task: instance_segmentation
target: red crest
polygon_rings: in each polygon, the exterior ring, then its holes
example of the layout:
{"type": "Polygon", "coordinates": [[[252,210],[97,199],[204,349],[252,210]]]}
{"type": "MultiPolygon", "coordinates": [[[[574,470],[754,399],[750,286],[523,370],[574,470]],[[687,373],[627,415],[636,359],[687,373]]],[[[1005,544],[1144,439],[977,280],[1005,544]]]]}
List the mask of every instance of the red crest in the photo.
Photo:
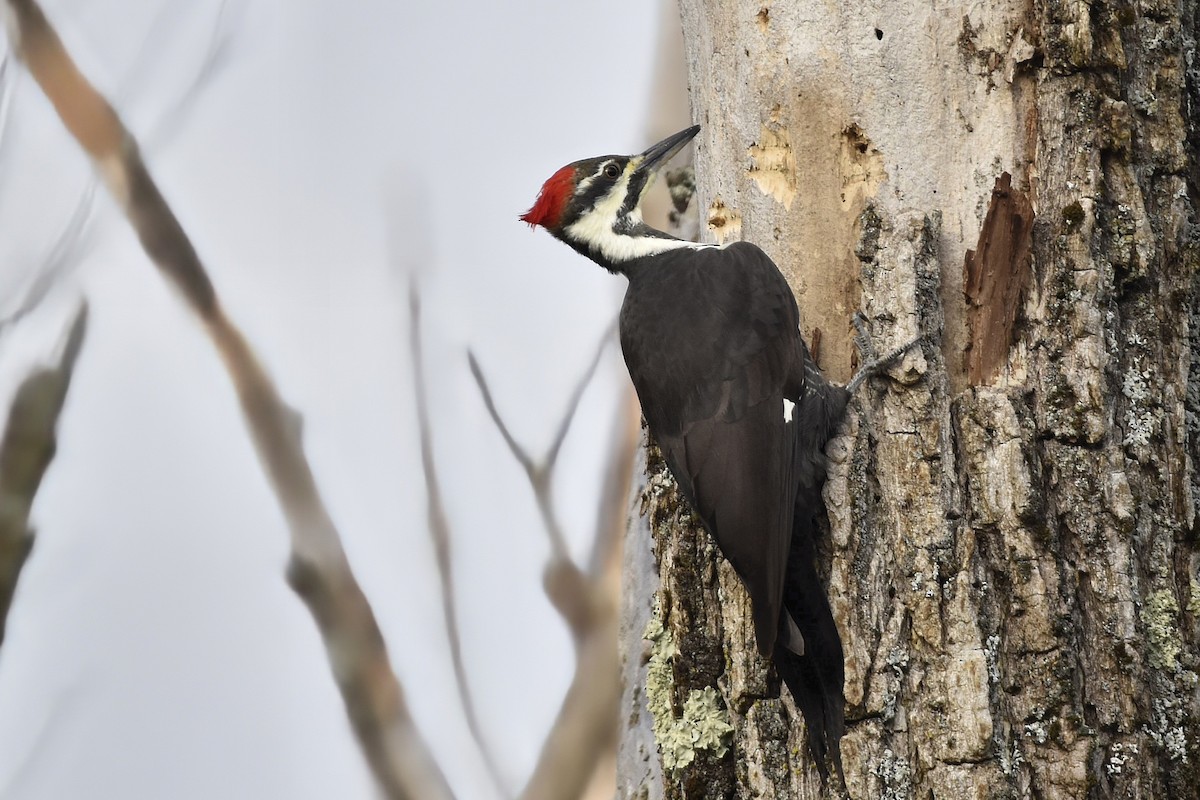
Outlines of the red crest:
{"type": "Polygon", "coordinates": [[[519,218],[533,227],[540,225],[547,228],[553,228],[559,223],[564,209],[575,188],[575,166],[569,165],[560,169],[545,182],[532,208],[519,218]]]}

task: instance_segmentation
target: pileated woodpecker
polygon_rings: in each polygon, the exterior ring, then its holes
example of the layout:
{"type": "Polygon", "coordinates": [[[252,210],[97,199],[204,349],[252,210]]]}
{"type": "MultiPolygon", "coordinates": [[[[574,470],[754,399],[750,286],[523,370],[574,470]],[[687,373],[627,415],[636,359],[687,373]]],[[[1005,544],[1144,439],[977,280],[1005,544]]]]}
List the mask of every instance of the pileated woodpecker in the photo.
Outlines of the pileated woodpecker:
{"type": "MultiPolygon", "coordinates": [[[[842,418],[852,390],[866,373],[861,373],[845,388],[828,383],[819,372],[799,331],[799,313],[793,293],[775,264],[759,247],[743,241],[721,246],[683,241],[644,223],[639,205],[656,172],[701,130],[697,125],[662,140],[639,155],[591,157],[562,167],[545,182],[532,208],[520,218],[532,226],[542,226],[556,238],[629,282],[620,315],[620,340],[626,364],[650,430],[682,492],[741,579],[750,596],[758,650],[774,662],[807,722],[811,751],[823,781],[828,780],[827,755],[841,777],[840,740],[844,730],[844,658],[839,633],[814,565],[816,524],[825,472],[823,450],[842,418]]],[[[901,350],[868,366],[874,369],[900,354],[901,350]]]]}

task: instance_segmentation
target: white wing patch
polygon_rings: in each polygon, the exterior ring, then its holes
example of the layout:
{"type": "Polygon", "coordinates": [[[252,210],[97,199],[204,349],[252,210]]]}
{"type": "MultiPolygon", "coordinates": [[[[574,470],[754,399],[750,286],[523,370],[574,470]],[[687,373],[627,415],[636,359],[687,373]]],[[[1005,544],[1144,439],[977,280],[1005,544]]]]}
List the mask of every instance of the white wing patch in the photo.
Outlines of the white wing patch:
{"type": "Polygon", "coordinates": [[[791,422],[793,418],[793,414],[795,406],[793,402],[786,398],[783,398],[783,417],[785,422],[791,422]]]}

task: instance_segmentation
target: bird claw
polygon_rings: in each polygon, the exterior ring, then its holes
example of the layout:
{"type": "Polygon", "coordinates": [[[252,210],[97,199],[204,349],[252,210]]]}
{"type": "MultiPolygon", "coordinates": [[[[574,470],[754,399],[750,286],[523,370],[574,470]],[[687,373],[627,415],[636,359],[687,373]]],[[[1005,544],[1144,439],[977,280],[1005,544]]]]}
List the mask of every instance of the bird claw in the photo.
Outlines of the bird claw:
{"type": "Polygon", "coordinates": [[[865,362],[855,374],[846,386],[846,390],[852,394],[866,381],[891,365],[910,350],[924,341],[925,337],[921,336],[879,357],[870,339],[865,317],[860,311],[856,311],[852,319],[856,330],[855,341],[865,362]]]}
{"type": "Polygon", "coordinates": [[[869,363],[877,360],[877,354],[873,345],[870,340],[869,334],[866,325],[867,320],[861,311],[855,311],[852,320],[856,331],[854,339],[864,363],[869,363]]]}

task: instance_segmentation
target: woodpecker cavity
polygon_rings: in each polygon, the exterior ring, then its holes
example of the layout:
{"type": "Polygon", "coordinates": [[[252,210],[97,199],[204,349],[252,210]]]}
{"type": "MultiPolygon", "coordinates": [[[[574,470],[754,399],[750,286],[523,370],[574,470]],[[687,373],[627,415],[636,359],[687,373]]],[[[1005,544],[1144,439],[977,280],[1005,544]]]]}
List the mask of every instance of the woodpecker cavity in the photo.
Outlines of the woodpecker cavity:
{"type": "MultiPolygon", "coordinates": [[[[578,252],[629,281],[620,316],[620,338],[624,357],[650,430],[682,492],[741,579],[750,597],[758,649],[772,659],[808,725],[810,748],[824,782],[830,761],[841,778],[840,741],[844,731],[844,658],[840,636],[815,567],[816,521],[825,474],[823,449],[844,415],[851,391],[824,380],[800,334],[798,306],[789,285],[771,259],[754,244],[739,241],[721,247],[684,241],[644,224],[639,204],[658,171],[701,130],[697,125],[662,140],[639,155],[590,157],[562,168],[547,181],[523,221],[543,228],[578,252]]],[[[853,388],[906,349],[872,361],[849,386],[853,388]]]]}

